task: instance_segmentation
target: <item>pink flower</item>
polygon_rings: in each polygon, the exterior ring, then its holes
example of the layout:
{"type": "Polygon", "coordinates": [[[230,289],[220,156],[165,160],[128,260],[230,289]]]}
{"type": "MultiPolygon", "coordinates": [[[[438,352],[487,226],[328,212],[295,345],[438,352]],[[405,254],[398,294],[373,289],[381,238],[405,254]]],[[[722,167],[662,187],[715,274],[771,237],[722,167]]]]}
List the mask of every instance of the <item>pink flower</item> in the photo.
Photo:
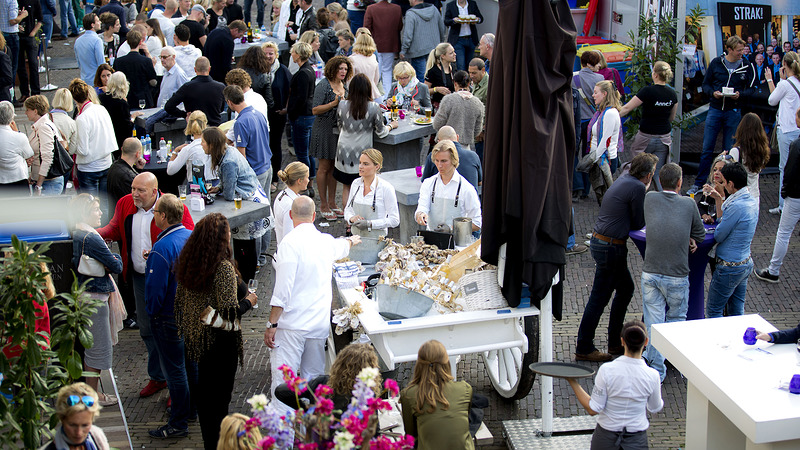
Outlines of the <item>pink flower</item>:
{"type": "Polygon", "coordinates": [[[333,393],[332,388],[324,384],[319,384],[321,385],[318,385],[315,391],[315,395],[318,397],[330,396],[333,393]]]}
{"type": "Polygon", "coordinates": [[[272,450],[275,443],[276,442],[274,438],[270,436],[267,436],[260,440],[258,444],[258,449],[261,450],[272,450]]]}
{"type": "Polygon", "coordinates": [[[322,415],[328,415],[332,414],[333,409],[334,405],[333,401],[327,398],[321,397],[323,398],[319,398],[316,404],[316,410],[322,415]]]}
{"type": "Polygon", "coordinates": [[[391,404],[379,398],[370,398],[367,402],[368,407],[370,412],[374,412],[380,410],[391,410],[391,404]]]}
{"type": "Polygon", "coordinates": [[[386,379],[384,383],[384,387],[388,390],[391,397],[397,397],[399,394],[399,389],[398,385],[396,381],[392,379],[386,379]]]}
{"type": "Polygon", "coordinates": [[[280,368],[278,369],[282,371],[284,380],[287,384],[289,381],[295,377],[295,373],[293,372],[292,368],[285,364],[284,364],[279,367],[280,368]]]}
{"type": "Polygon", "coordinates": [[[299,443],[298,446],[299,450],[318,450],[318,444],[316,443],[299,443]]]}
{"type": "Polygon", "coordinates": [[[287,383],[290,390],[296,394],[299,395],[307,390],[307,384],[306,380],[300,377],[295,377],[290,380],[286,380],[287,383]]]}

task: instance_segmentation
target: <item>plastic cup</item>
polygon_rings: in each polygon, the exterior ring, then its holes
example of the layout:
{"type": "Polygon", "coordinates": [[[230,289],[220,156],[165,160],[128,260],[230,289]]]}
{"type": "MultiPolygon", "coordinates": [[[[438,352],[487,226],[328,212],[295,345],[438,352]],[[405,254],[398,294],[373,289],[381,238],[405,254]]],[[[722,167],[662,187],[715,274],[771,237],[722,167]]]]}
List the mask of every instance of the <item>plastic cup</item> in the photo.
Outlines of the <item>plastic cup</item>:
{"type": "Polygon", "coordinates": [[[789,385],[789,389],[790,393],[795,394],[800,394],[800,374],[797,374],[793,375],[789,385]]]}
{"type": "Polygon", "coordinates": [[[180,185],[179,187],[178,185],[179,196],[181,201],[185,201],[187,196],[187,186],[185,185],[180,185]]]}
{"type": "Polygon", "coordinates": [[[417,166],[415,167],[416,175],[419,178],[423,177],[422,176],[422,166],[417,166]]]}
{"type": "Polygon", "coordinates": [[[234,205],[236,210],[241,209],[242,205],[242,200],[241,196],[237,194],[234,198],[234,205]]]}
{"type": "Polygon", "coordinates": [[[754,345],[756,342],[756,331],[754,327],[748,327],[745,332],[743,336],[743,340],[746,345],[754,345]]]}

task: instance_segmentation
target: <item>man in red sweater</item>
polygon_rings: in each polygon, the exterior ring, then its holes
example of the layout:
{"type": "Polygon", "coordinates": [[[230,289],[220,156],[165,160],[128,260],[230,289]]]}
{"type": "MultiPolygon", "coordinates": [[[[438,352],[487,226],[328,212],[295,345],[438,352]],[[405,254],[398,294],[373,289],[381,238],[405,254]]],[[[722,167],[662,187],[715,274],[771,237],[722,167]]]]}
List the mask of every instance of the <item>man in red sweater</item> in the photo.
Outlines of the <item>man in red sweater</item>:
{"type": "MultiPolygon", "coordinates": [[[[119,200],[110,223],[97,231],[106,240],[121,241],[121,254],[123,258],[123,279],[133,284],[136,307],[136,315],[140,334],[148,351],[148,374],[151,380],[140,393],[140,397],[148,397],[166,387],[166,379],[162,371],[160,359],[151,328],[145,304],[145,277],[146,259],[161,230],[153,219],[155,205],[160,195],[157,178],[150,172],[143,172],[135,177],[131,185],[132,192],[119,200]]],[[[193,231],[194,223],[188,208],[184,205],[183,226],[193,231]]]]}
{"type": "MultiPolygon", "coordinates": [[[[382,0],[368,6],[364,18],[364,26],[369,29],[377,47],[377,58],[383,86],[385,92],[389,92],[392,85],[392,71],[394,60],[400,49],[400,35],[403,24],[403,15],[401,7],[386,0],[382,0]]],[[[416,74],[422,79],[425,75],[416,74]]],[[[379,99],[375,100],[380,103],[379,99]]]]}

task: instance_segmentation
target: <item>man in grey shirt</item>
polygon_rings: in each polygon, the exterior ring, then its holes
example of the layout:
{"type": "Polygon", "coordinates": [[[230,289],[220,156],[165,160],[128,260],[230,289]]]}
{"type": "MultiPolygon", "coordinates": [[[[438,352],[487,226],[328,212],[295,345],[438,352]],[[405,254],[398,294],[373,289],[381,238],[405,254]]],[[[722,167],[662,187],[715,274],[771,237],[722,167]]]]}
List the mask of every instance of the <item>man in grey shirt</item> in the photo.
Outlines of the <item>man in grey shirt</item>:
{"type": "MultiPolygon", "coordinates": [[[[659,192],[654,191],[646,194],[644,202],[644,212],[647,235],[647,242],[643,269],[641,280],[644,320],[649,335],[652,324],[680,321],[685,321],[688,307],[689,285],[689,274],[688,253],[696,251],[697,243],[705,239],[705,230],[696,204],[693,199],[681,196],[682,170],[676,163],[670,163],[663,166],[659,173],[663,191],[659,192]]],[[[648,345],[643,357],[658,371],[663,382],[666,374],[664,358],[652,345],[648,345]]]]}

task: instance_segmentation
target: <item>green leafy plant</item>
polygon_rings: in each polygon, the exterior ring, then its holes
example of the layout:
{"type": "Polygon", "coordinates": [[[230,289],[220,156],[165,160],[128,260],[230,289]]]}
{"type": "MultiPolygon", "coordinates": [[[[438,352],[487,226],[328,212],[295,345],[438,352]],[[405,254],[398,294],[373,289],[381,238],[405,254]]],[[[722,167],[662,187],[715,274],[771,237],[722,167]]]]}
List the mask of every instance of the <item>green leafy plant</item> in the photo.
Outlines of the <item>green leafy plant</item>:
{"type": "MultiPolygon", "coordinates": [[[[686,33],[681,37],[677,38],[677,19],[669,15],[658,20],[653,16],[648,17],[640,16],[638,31],[628,31],[630,49],[625,54],[631,58],[627,76],[623,84],[631,90],[624,103],[631,99],[639,90],[648,85],[652,84],[652,67],[655,62],[661,60],[669,63],[674,70],[682,52],[682,46],[684,42],[696,42],[700,32],[700,21],[705,12],[701,7],[697,6],[686,15],[686,33]]],[[[625,138],[630,139],[638,132],[642,114],[641,107],[629,112],[627,117],[625,138]]],[[[677,114],[672,126],[683,129],[688,128],[692,122],[689,114],[677,114]]]]}
{"type": "Polygon", "coordinates": [[[85,285],[74,281],[70,293],[57,296],[51,300],[51,334],[49,344],[46,332],[35,332],[37,310],[34,303],[46,304],[46,274],[41,265],[52,261],[44,255],[50,243],[30,245],[13,235],[11,247],[3,248],[0,254],[0,346],[5,352],[11,347],[18,346],[19,351],[9,357],[0,357],[0,427],[0,448],[16,448],[21,443],[24,448],[39,448],[46,420],[51,428],[58,422],[51,405],[60,387],[73,382],[82,376],[96,376],[91,373],[85,373],[80,355],[74,350],[76,337],[86,349],[92,347],[92,336],[88,329],[91,324],[90,318],[101,303],[84,294],[85,285]]]}

